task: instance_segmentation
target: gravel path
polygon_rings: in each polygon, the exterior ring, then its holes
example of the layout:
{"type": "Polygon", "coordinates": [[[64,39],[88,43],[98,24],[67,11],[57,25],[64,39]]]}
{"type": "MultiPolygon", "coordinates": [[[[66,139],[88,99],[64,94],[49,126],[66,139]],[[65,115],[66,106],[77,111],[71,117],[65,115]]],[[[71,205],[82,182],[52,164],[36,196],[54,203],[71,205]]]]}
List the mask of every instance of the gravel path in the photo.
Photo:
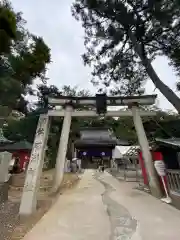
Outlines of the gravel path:
{"type": "Polygon", "coordinates": [[[18,213],[19,207],[19,203],[17,202],[8,201],[5,203],[0,205],[0,240],[9,240],[11,239],[11,235],[12,233],[19,221],[18,213]]]}
{"type": "MultiPolygon", "coordinates": [[[[33,227],[50,207],[52,203],[56,198],[56,195],[50,197],[48,191],[51,185],[51,179],[53,175],[53,171],[45,171],[41,179],[41,186],[44,186],[40,190],[38,198],[39,201],[38,204],[40,207],[36,214],[25,221],[20,221],[19,216],[19,208],[22,191],[22,186],[24,181],[23,179],[23,175],[16,175],[14,181],[14,185],[10,187],[9,192],[9,200],[3,204],[0,204],[0,240],[21,239],[21,236],[23,236],[33,227]]],[[[62,192],[67,188],[73,187],[73,183],[76,183],[78,179],[77,175],[69,174],[65,174],[61,190],[62,192]]]]}

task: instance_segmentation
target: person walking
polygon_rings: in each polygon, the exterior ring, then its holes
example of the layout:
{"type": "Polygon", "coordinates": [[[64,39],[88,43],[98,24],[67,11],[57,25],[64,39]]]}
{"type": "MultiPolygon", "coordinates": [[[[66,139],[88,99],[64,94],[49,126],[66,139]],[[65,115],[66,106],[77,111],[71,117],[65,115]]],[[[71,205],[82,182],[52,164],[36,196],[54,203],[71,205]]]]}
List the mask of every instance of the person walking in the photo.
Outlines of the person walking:
{"type": "Polygon", "coordinates": [[[77,164],[78,172],[81,173],[81,159],[77,158],[77,164]]]}
{"type": "Polygon", "coordinates": [[[102,158],[99,163],[99,172],[104,172],[104,168],[105,170],[104,166],[104,162],[102,158]]]}
{"type": "Polygon", "coordinates": [[[100,173],[101,171],[101,162],[99,161],[98,165],[99,165],[98,169],[100,173]]]}

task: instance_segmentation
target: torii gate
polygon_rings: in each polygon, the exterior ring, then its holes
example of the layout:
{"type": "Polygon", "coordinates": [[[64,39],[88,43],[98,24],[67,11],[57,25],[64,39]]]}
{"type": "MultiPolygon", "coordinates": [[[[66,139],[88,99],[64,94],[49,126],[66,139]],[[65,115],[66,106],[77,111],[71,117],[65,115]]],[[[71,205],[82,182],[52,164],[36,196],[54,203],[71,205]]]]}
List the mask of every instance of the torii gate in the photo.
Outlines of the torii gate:
{"type": "MultiPolygon", "coordinates": [[[[58,190],[62,181],[64,172],[64,166],[65,162],[72,117],[97,117],[100,115],[94,110],[79,111],[75,109],[82,107],[82,106],[97,107],[97,97],[70,97],[62,96],[58,98],[49,98],[48,100],[49,104],[55,107],[60,106],[64,108],[63,110],[50,110],[45,114],[40,115],[32,150],[29,165],[27,171],[20,208],[20,215],[29,215],[36,211],[37,199],[37,195],[44,159],[45,152],[49,131],[51,117],[64,117],[61,133],[56,162],[54,181],[54,191],[58,190]]],[[[141,118],[141,116],[154,116],[156,112],[140,110],[138,106],[143,105],[151,105],[155,103],[157,95],[146,95],[144,96],[114,97],[106,97],[106,106],[128,106],[129,110],[125,111],[120,110],[116,111],[108,111],[103,115],[111,117],[117,117],[132,116],[144,159],[147,171],[148,172],[149,186],[153,195],[158,196],[160,195],[160,191],[152,160],[151,154],[149,150],[149,146],[141,118]]]]}

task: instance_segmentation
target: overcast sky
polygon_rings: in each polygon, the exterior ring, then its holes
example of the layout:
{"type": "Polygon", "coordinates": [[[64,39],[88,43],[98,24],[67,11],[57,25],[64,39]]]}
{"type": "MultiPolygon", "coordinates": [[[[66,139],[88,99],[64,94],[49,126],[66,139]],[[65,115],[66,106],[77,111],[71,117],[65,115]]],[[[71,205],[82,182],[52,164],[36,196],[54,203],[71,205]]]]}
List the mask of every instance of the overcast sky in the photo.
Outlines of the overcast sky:
{"type": "MultiPolygon", "coordinates": [[[[23,18],[27,20],[27,27],[30,31],[30,32],[43,37],[48,46],[51,48],[52,62],[49,66],[48,75],[49,79],[49,84],[53,84],[60,88],[63,85],[69,85],[73,86],[78,85],[82,89],[88,89],[92,92],[97,92],[90,82],[91,77],[89,68],[84,66],[81,58],[81,54],[84,53],[83,38],[83,30],[80,24],[72,17],[70,8],[73,0],[54,0],[50,1],[40,0],[11,0],[16,11],[23,11],[23,18]]],[[[169,67],[166,59],[161,57],[156,60],[153,65],[160,78],[175,91],[175,87],[176,77],[171,68],[169,67]]],[[[151,94],[158,93],[158,106],[164,109],[174,109],[163,96],[156,90],[154,91],[155,87],[149,80],[146,85],[146,93],[151,94]]]]}

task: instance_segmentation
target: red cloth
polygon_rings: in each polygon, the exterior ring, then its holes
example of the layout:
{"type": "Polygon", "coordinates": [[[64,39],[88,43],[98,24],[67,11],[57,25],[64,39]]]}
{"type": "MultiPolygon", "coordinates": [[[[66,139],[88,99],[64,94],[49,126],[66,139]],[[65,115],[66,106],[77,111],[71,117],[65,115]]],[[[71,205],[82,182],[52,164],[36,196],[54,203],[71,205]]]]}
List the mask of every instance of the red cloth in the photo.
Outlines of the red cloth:
{"type": "MultiPolygon", "coordinates": [[[[144,180],[144,184],[147,185],[148,185],[148,179],[147,172],[146,170],[144,161],[142,156],[142,152],[140,152],[139,155],[139,161],[142,171],[143,178],[144,180]]],[[[163,156],[161,152],[153,152],[151,151],[153,161],[163,161],[163,156]]],[[[160,184],[163,191],[164,191],[164,189],[161,177],[159,177],[160,184]]],[[[165,175],[164,180],[167,188],[167,176],[166,177],[165,175]]]]}

